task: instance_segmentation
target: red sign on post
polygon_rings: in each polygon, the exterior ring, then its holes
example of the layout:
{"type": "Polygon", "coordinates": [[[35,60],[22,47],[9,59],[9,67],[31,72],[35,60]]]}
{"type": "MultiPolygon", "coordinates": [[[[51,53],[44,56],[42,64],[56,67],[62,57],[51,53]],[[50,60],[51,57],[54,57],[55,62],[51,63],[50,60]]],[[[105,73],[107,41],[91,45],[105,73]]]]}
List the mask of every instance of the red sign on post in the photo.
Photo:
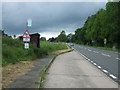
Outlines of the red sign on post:
{"type": "Polygon", "coordinates": [[[25,38],[30,38],[30,35],[28,30],[26,30],[23,35],[22,37],[25,38]]]}
{"type": "Polygon", "coordinates": [[[30,35],[28,30],[26,30],[23,35],[22,37],[24,42],[30,42],[30,35]]]}

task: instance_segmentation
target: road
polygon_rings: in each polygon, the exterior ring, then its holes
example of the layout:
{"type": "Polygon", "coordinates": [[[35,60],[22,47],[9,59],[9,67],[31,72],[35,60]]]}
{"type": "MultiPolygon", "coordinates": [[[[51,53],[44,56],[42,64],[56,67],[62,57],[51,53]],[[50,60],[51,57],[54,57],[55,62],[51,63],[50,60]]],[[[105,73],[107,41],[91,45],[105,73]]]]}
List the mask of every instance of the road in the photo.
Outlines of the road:
{"type": "MultiPolygon", "coordinates": [[[[105,74],[102,72],[88,61],[83,57],[76,51],[74,49],[74,51],[63,54],[58,56],[54,61],[48,71],[45,79],[44,88],[103,88],[103,89],[104,90],[104,88],[112,88],[116,88],[116,90],[118,90],[117,87],[118,89],[118,84],[115,82],[105,74]]],[[[113,90],[114,90],[114,89],[110,89],[113,90]]]]}
{"type": "Polygon", "coordinates": [[[85,46],[81,46],[81,45],[74,44],[74,46],[71,46],[81,54],[94,65],[98,68],[100,69],[109,76],[116,81],[120,80],[118,77],[119,74],[120,76],[120,69],[117,68],[120,68],[119,66],[120,62],[120,58],[117,56],[120,56],[120,55],[119,53],[110,51],[104,50],[99,49],[85,46]]]}

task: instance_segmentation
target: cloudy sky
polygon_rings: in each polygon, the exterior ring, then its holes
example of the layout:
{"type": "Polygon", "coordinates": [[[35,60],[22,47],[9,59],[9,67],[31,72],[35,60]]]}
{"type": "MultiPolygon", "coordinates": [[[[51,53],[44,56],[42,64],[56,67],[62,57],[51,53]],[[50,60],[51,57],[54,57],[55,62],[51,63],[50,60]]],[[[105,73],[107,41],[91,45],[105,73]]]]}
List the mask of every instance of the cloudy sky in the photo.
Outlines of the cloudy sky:
{"type": "Polygon", "coordinates": [[[12,35],[16,34],[17,35],[22,35],[27,28],[26,25],[27,19],[31,18],[32,20],[32,27],[28,29],[30,33],[37,33],[35,32],[42,34],[40,35],[48,38],[51,37],[55,37],[63,30],[65,30],[67,34],[70,33],[74,33],[74,31],[78,28],[83,26],[88,16],[95,14],[98,10],[105,7],[106,2],[33,2],[35,3],[31,2],[5,2],[1,5],[3,5],[2,12],[2,27],[5,31],[7,34],[12,35]]]}

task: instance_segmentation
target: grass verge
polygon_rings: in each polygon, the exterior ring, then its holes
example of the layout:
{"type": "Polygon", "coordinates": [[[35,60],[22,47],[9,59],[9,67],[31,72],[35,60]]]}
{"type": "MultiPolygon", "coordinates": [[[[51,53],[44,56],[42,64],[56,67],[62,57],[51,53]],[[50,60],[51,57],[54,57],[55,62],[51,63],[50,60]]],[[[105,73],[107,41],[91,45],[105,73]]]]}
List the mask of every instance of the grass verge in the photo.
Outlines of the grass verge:
{"type": "Polygon", "coordinates": [[[78,45],[90,47],[99,49],[104,50],[106,50],[116,52],[120,52],[120,49],[118,49],[112,50],[114,49],[109,47],[105,47],[93,46],[87,45],[79,44],[78,45]]]}
{"type": "Polygon", "coordinates": [[[6,37],[2,37],[2,66],[5,66],[11,63],[14,64],[18,62],[23,61],[34,60],[38,58],[41,58],[51,53],[52,52],[59,50],[63,50],[68,48],[66,44],[64,43],[59,43],[61,42],[55,43],[45,41],[41,41],[40,44],[40,48],[37,48],[30,44],[30,49],[26,50],[25,51],[23,47],[23,43],[22,41],[18,39],[14,39],[6,37]]]}

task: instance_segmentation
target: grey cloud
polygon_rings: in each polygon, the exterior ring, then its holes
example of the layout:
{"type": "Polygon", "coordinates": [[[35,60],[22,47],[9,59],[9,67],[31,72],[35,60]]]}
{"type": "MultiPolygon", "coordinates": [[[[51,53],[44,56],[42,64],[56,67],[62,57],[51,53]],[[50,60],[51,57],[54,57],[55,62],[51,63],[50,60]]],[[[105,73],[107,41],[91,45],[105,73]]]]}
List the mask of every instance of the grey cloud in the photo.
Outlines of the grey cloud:
{"type": "Polygon", "coordinates": [[[40,2],[30,3],[26,2],[20,3],[14,3],[10,2],[8,3],[3,3],[3,19],[2,24],[3,22],[3,28],[7,33],[12,35],[15,34],[21,34],[25,31],[26,27],[26,23],[27,19],[31,18],[33,23],[33,25],[31,29],[30,27],[30,32],[32,33],[37,32],[41,33],[46,32],[57,32],[59,33],[61,29],[67,29],[66,32],[74,32],[75,29],[82,26],[87,18],[89,16],[95,13],[101,8],[105,8],[105,2],[85,2],[71,3],[73,2],[60,2],[62,3],[54,2],[48,2],[44,3],[40,2]]]}

